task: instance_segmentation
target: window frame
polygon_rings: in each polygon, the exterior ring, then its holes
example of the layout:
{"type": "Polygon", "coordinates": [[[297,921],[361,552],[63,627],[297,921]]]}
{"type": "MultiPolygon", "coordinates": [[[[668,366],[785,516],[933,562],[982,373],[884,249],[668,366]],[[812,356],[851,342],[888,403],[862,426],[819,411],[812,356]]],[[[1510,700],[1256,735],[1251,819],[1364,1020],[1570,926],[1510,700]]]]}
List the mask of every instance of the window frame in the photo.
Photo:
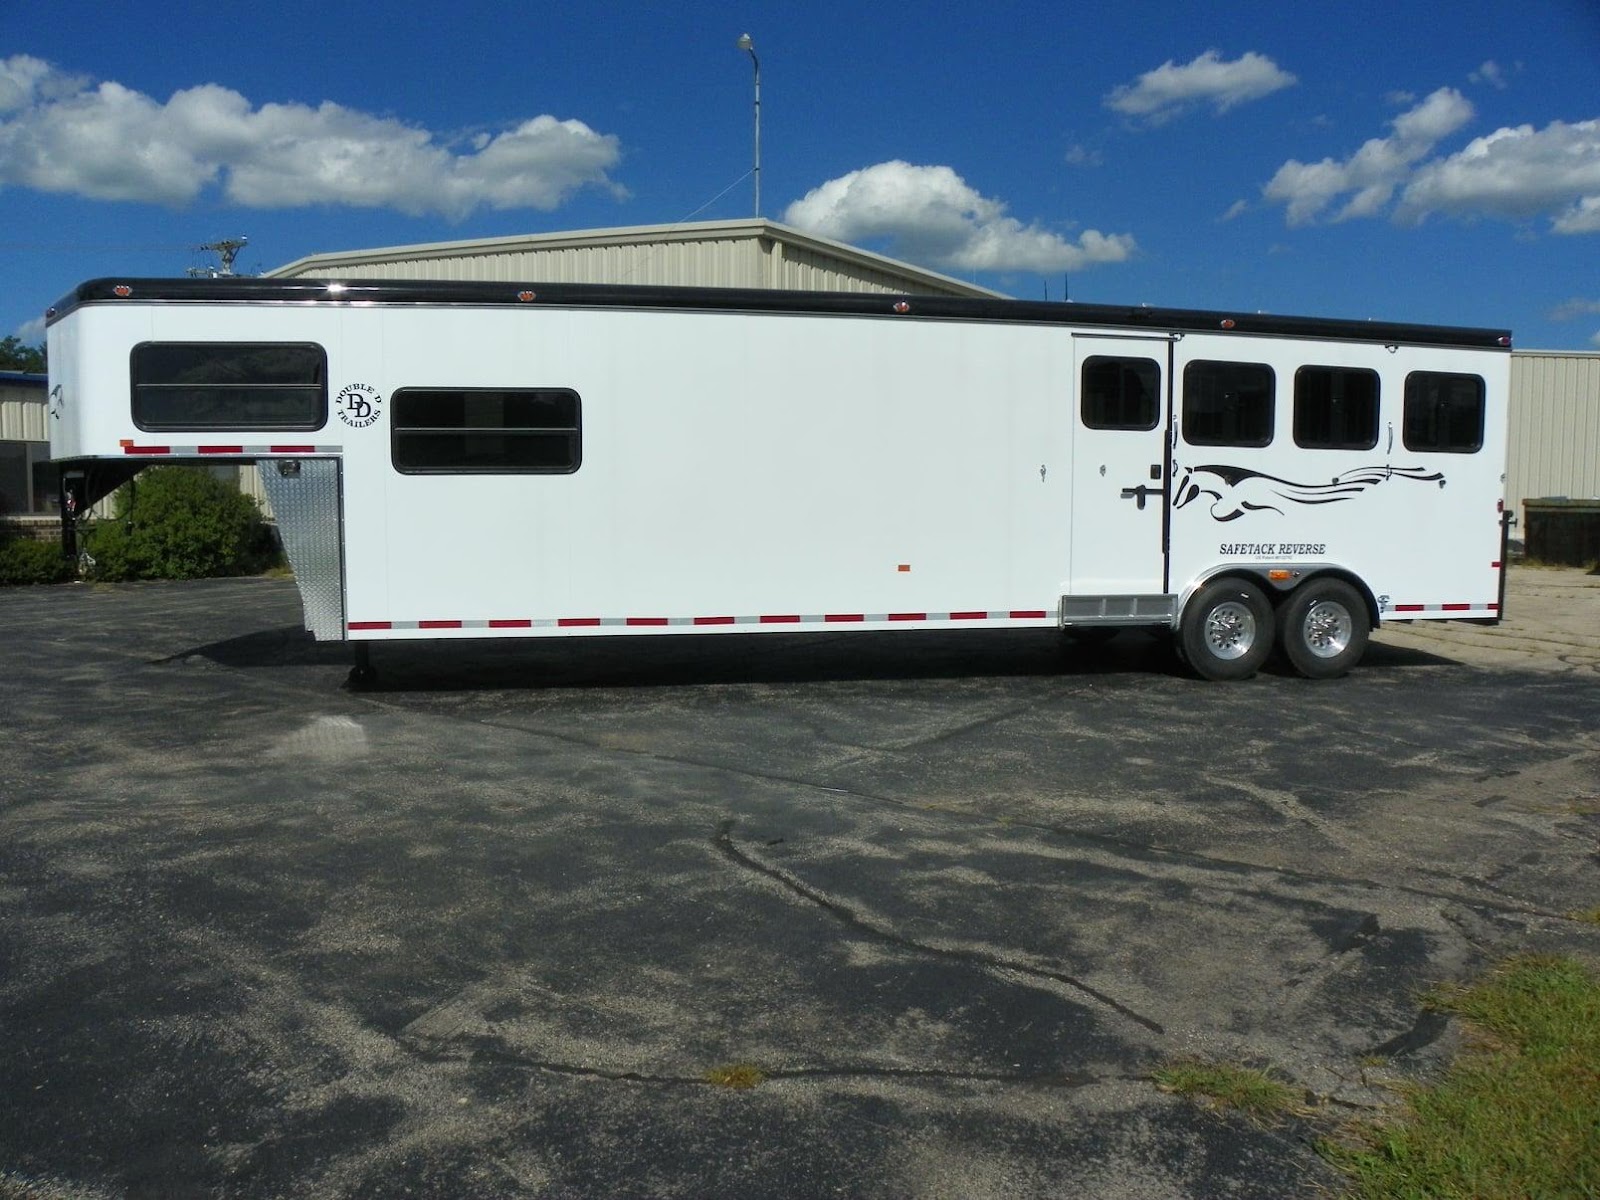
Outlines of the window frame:
{"type": "Polygon", "coordinates": [[[581,395],[574,389],[565,387],[455,387],[431,385],[415,385],[395,389],[389,396],[390,418],[390,460],[395,472],[410,476],[465,475],[572,475],[581,468],[583,460],[583,428],[581,395]],[[570,464],[557,467],[511,465],[431,466],[403,465],[401,452],[402,440],[424,438],[430,435],[458,437],[477,433],[482,435],[544,437],[559,435],[566,437],[571,449],[570,464]],[[409,397],[417,395],[466,397],[487,394],[506,396],[570,397],[573,423],[569,426],[537,425],[408,425],[402,423],[402,412],[409,397]]]}
{"type": "Polygon", "coordinates": [[[1181,437],[1186,444],[1193,446],[1251,448],[1265,448],[1272,444],[1276,436],[1277,372],[1269,363],[1224,359],[1192,359],[1183,365],[1183,388],[1179,419],[1181,437]],[[1194,438],[1190,432],[1191,375],[1199,369],[1220,368],[1265,372],[1267,382],[1267,394],[1264,409],[1266,424],[1264,435],[1247,439],[1223,437],[1213,438],[1194,438]]]}
{"type": "MultiPolygon", "coordinates": [[[[1162,366],[1157,360],[1143,355],[1123,355],[1093,354],[1084,358],[1079,371],[1079,420],[1083,428],[1100,431],[1153,431],[1162,423],[1163,401],[1161,384],[1162,366]],[[1092,395],[1087,384],[1087,376],[1092,366],[1105,363],[1119,364],[1124,371],[1131,370],[1142,376],[1139,365],[1148,365],[1153,371],[1154,387],[1149,390],[1151,413],[1148,423],[1135,424],[1091,421],[1088,410],[1092,395]]],[[[1120,402],[1125,398],[1125,394],[1118,398],[1120,402]]]]}
{"type": "MultiPolygon", "coordinates": [[[[1418,370],[1408,372],[1405,379],[1404,400],[1401,423],[1402,443],[1407,450],[1422,453],[1477,454],[1484,448],[1487,417],[1487,385],[1483,376],[1467,372],[1418,370]],[[1476,385],[1476,436],[1473,445],[1413,444],[1411,437],[1411,422],[1413,402],[1413,380],[1427,379],[1469,381],[1476,385]]],[[[1434,404],[1436,410],[1441,402],[1435,399],[1434,404]]],[[[1437,428],[1437,418],[1432,422],[1437,428]]]]}
{"type": "MultiPolygon", "coordinates": [[[[1316,450],[1371,450],[1377,446],[1381,425],[1382,397],[1382,381],[1379,372],[1371,368],[1307,363],[1296,368],[1294,380],[1293,408],[1291,429],[1294,442],[1297,447],[1316,450]],[[1315,441],[1302,438],[1301,423],[1303,395],[1302,381],[1307,372],[1324,372],[1330,375],[1339,374],[1368,377],[1372,383],[1370,441],[1315,441]]],[[[1329,426],[1333,423],[1330,409],[1329,426]]]]}
{"type": "Polygon", "coordinates": [[[129,412],[134,425],[142,431],[166,433],[192,431],[205,433],[252,432],[313,432],[325,429],[329,416],[327,349],[319,343],[307,341],[245,341],[231,340],[201,341],[191,340],[173,341],[150,339],[136,344],[129,352],[129,412]],[[247,351],[270,349],[298,349],[314,351],[316,356],[315,381],[308,383],[215,382],[211,383],[140,382],[139,361],[141,354],[154,350],[178,350],[195,348],[236,348],[247,351]],[[268,422],[213,421],[207,422],[154,420],[141,413],[141,398],[152,392],[202,392],[209,390],[217,392],[283,391],[304,392],[316,396],[313,415],[304,420],[268,422]]]}

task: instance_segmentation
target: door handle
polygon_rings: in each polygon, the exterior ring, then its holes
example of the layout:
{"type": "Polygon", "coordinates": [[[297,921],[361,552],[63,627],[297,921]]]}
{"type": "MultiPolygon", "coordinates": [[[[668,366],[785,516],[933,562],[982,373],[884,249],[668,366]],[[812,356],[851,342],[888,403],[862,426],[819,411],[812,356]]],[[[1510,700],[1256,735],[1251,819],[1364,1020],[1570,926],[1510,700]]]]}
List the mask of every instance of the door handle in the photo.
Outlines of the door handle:
{"type": "Polygon", "coordinates": [[[1148,497],[1164,495],[1164,487],[1153,487],[1142,484],[1136,487],[1120,489],[1121,498],[1128,499],[1135,499],[1139,510],[1143,510],[1146,505],[1146,501],[1148,497]]]}

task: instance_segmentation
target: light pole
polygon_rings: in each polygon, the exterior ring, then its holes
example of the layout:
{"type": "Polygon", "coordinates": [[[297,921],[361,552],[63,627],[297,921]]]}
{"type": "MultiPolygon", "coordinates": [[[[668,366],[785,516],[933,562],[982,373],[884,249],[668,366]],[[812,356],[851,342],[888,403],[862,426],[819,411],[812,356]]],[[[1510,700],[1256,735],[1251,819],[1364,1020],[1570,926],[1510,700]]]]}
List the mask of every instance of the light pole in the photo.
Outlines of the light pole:
{"type": "Polygon", "coordinates": [[[760,95],[760,67],[751,36],[747,33],[740,35],[736,43],[737,47],[750,55],[754,69],[754,165],[753,170],[755,215],[759,218],[761,210],[761,176],[760,95]]]}

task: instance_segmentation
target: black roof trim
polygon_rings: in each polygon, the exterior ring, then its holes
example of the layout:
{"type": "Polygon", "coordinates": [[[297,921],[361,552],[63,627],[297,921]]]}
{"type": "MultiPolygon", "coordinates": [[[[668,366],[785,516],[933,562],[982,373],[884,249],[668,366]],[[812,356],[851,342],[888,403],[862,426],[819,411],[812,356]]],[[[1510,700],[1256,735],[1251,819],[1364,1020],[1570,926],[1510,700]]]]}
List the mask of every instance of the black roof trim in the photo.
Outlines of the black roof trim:
{"type": "Polygon", "coordinates": [[[84,304],[129,300],[146,302],[526,306],[584,306],[683,310],[896,316],[957,320],[1034,323],[1152,332],[1224,332],[1384,343],[1510,349],[1510,331],[1502,330],[1218,311],[885,293],[839,293],[756,289],[560,283],[552,284],[495,282],[229,278],[107,278],[83,283],[46,313],[51,322],[84,304]]]}

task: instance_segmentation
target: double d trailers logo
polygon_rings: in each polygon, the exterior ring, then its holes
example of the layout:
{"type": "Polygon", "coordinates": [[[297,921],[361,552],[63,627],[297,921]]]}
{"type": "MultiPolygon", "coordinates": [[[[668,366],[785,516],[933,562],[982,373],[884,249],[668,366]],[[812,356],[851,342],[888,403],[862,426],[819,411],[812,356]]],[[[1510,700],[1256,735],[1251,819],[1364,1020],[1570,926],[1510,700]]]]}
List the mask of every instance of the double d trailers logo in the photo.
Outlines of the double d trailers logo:
{"type": "Polygon", "coordinates": [[[376,422],[381,415],[379,394],[375,388],[364,384],[352,384],[343,388],[335,397],[334,406],[341,420],[351,428],[364,428],[376,422]]]}

